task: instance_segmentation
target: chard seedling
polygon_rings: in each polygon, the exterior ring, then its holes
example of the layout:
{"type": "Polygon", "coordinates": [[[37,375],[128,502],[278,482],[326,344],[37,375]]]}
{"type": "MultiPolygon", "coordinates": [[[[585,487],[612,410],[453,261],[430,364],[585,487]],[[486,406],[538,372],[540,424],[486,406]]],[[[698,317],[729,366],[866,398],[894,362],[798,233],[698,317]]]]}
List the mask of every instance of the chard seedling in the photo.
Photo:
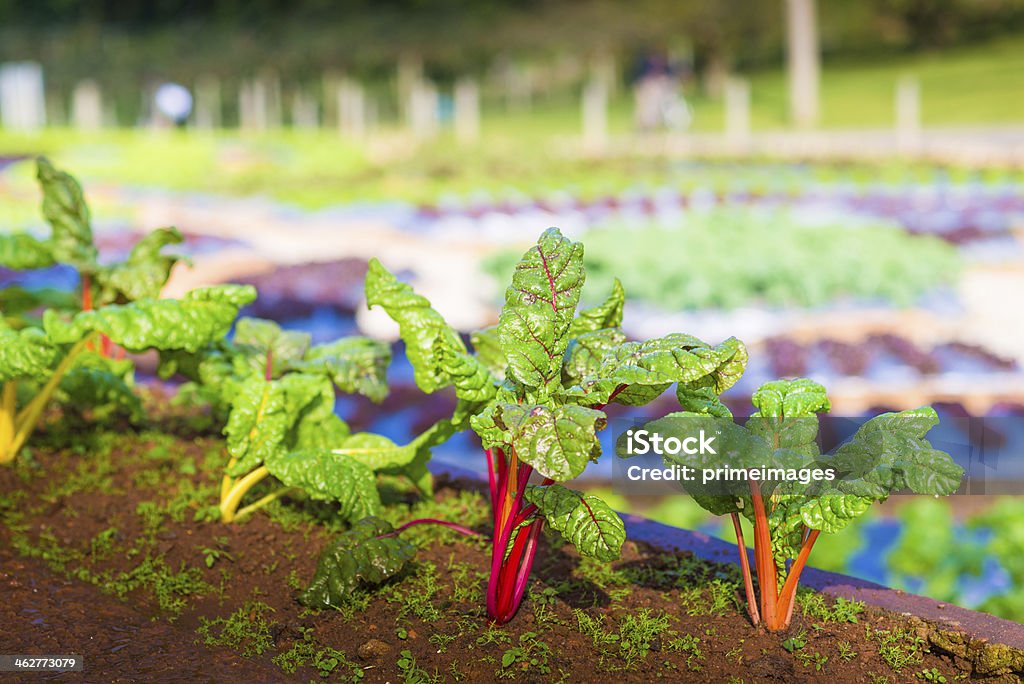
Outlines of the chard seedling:
{"type": "MultiPolygon", "coordinates": [[[[80,283],[77,301],[64,293],[51,289],[28,290],[16,287],[10,288],[3,298],[5,315],[13,326],[20,327],[21,319],[14,316],[44,307],[85,311],[111,304],[124,304],[140,300],[158,298],[175,264],[185,260],[180,256],[161,252],[165,247],[181,243],[184,237],[175,228],[161,228],[148,233],[135,244],[125,260],[118,262],[102,261],[93,236],[90,211],[79,183],[69,174],[54,167],[47,159],[40,157],[37,161],[37,176],[43,195],[42,212],[52,231],[45,241],[23,233],[0,235],[0,266],[15,270],[41,269],[59,265],[71,266],[79,273],[80,283]]],[[[109,339],[101,335],[100,353],[109,357],[113,351],[109,339]]]]}
{"type": "Polygon", "coordinates": [[[604,304],[576,313],[584,281],[583,246],[562,236],[558,229],[548,229],[517,264],[497,326],[472,335],[474,353],[430,305],[373,259],[366,279],[367,303],[381,306],[397,322],[419,387],[427,393],[452,385],[459,400],[453,421],[467,421],[481,439],[488,473],[493,528],[491,566],[486,598],[488,615],[499,625],[513,619],[523,598],[543,527],[550,526],[583,553],[608,562],[618,557],[626,535],[621,518],[603,501],[561,485],[579,476],[602,453],[597,433],[607,425],[603,408],[610,403],[638,406],[651,402],[675,382],[696,392],[705,387],[723,391],[741,374],[747,356],[744,347],[734,337],[714,347],[688,335],[676,334],[641,342],[629,342],[620,328],[625,295],[618,283],[604,304]]]}
{"type": "Polygon", "coordinates": [[[314,499],[336,502],[344,519],[357,520],[380,513],[381,504],[376,485],[376,473],[403,474],[424,491],[430,491],[430,479],[425,467],[431,449],[455,432],[450,420],[442,420],[405,445],[398,445],[386,437],[370,433],[351,433],[347,424],[334,412],[336,391],[363,395],[378,403],[387,395],[386,370],[391,358],[388,345],[359,336],[312,346],[309,333],[282,330],[275,322],[245,317],[238,321],[233,341],[218,340],[197,354],[169,353],[162,356],[160,371],[166,378],[177,371],[201,386],[203,395],[226,410],[226,446],[230,458],[223,478],[219,505],[222,522],[230,522],[248,515],[286,494],[300,494],[314,499]],[[241,506],[252,488],[268,479],[276,480],[279,486],[250,504],[241,506]]]}
{"type": "Polygon", "coordinates": [[[872,503],[885,501],[892,493],[905,491],[936,496],[952,494],[960,485],[964,470],[946,453],[933,448],[925,436],[939,421],[934,410],[928,407],[876,416],[864,423],[850,439],[830,454],[821,454],[817,441],[818,415],[831,409],[824,387],[809,379],[770,381],[753,393],[752,402],[757,411],[742,427],[732,421],[727,409],[712,395],[700,404],[687,392],[678,393],[685,410],[649,423],[645,428],[666,438],[682,438],[703,430],[718,437],[717,453],[663,453],[665,464],[691,467],[698,474],[727,465],[746,473],[763,472],[765,467],[789,471],[821,472],[822,478],[801,483],[798,479],[749,477],[740,485],[724,487],[720,481],[705,482],[702,476],[681,483],[700,505],[715,515],[730,515],[734,524],[749,613],[754,624],[763,623],[769,631],[786,630],[790,625],[799,579],[818,536],[838,532],[868,510],[872,503]],[[741,516],[752,522],[758,600],[742,531],[741,516]]]}
{"type": "MultiPolygon", "coordinates": [[[[89,212],[77,182],[67,174],[56,170],[44,159],[38,160],[38,174],[43,190],[43,212],[53,229],[47,242],[25,235],[0,236],[0,265],[17,268],[40,268],[63,262],[79,269],[83,279],[83,309],[46,308],[39,322],[19,317],[0,317],[0,463],[10,463],[35,429],[48,403],[56,396],[65,396],[69,402],[87,405],[101,413],[123,407],[135,412],[140,408],[131,390],[132,362],[116,361],[92,350],[97,345],[113,343],[132,353],[156,349],[192,352],[225,335],[241,307],[254,299],[255,291],[249,286],[223,286],[197,289],[185,294],[180,300],[156,299],[175,258],[159,255],[160,247],[175,241],[176,232],[158,232],[140,242],[126,263],[99,267],[89,220],[89,212]],[[100,296],[92,297],[88,275],[93,273],[103,284],[100,296]]],[[[23,312],[57,301],[50,292],[37,299],[22,289],[17,293],[23,312]]]]}

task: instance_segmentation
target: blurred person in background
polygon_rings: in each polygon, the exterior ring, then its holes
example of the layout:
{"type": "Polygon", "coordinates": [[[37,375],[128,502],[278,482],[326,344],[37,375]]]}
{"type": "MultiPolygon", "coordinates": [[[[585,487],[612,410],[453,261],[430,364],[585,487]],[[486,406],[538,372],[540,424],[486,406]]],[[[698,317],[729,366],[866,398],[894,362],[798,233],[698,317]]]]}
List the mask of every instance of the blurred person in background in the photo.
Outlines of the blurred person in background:
{"type": "Polygon", "coordinates": [[[193,104],[193,98],[189,90],[180,84],[168,82],[158,86],[154,94],[155,119],[158,125],[171,125],[178,128],[184,127],[192,110],[193,104]]]}
{"type": "Polygon", "coordinates": [[[641,131],[668,130],[680,131],[688,128],[692,120],[691,111],[681,92],[679,67],[672,64],[666,52],[660,50],[650,52],[641,59],[636,70],[633,85],[635,104],[634,118],[637,129],[641,131]]]}

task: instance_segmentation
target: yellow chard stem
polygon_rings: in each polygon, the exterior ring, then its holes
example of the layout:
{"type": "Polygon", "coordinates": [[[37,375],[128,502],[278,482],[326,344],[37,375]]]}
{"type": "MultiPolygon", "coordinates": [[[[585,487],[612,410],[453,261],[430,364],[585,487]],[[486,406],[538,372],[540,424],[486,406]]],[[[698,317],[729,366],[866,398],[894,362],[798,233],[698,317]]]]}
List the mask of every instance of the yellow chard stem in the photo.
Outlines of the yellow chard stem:
{"type": "Polygon", "coordinates": [[[225,473],[222,479],[222,483],[221,487],[220,496],[221,501],[225,500],[234,484],[234,479],[227,473],[236,464],[237,458],[231,457],[225,469],[225,473]]]}
{"type": "Polygon", "coordinates": [[[15,430],[14,425],[16,409],[16,383],[13,379],[3,384],[2,397],[0,401],[0,463],[7,463],[14,459],[14,451],[9,448],[13,442],[15,430]]]}
{"type": "Polygon", "coordinates": [[[293,487],[284,486],[265,496],[255,502],[240,509],[234,515],[234,519],[240,519],[259,509],[291,491],[297,490],[293,487]]]}
{"type": "Polygon", "coordinates": [[[71,367],[78,355],[83,351],[95,334],[89,334],[75,344],[63,358],[46,383],[36,396],[18,413],[14,421],[15,434],[10,447],[9,461],[19,451],[35,427],[44,409],[66,373],[71,367]]]}
{"type": "Polygon", "coordinates": [[[247,492],[256,484],[270,474],[268,469],[264,466],[260,466],[237,481],[230,489],[227,496],[221,498],[220,509],[222,522],[229,523],[234,521],[239,504],[247,492]]]}

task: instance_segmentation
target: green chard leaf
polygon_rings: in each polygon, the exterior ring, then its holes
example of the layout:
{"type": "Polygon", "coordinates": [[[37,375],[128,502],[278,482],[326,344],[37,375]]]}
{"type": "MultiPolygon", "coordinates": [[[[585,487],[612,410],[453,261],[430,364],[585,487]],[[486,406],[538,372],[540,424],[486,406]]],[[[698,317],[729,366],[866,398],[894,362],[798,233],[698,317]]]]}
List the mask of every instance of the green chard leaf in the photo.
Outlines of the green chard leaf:
{"type": "Polygon", "coordinates": [[[553,382],[559,387],[563,360],[570,338],[570,330],[584,281],[583,246],[566,238],[554,227],[544,232],[536,245],[527,252],[516,266],[511,285],[506,291],[505,304],[499,317],[498,335],[509,362],[508,373],[515,381],[549,394],[548,385],[553,382]]]}
{"type": "Polygon", "coordinates": [[[61,380],[59,387],[61,401],[69,408],[76,409],[87,407],[92,409],[96,418],[103,418],[117,414],[127,415],[132,421],[139,421],[143,415],[143,407],[141,401],[134,391],[134,363],[129,359],[115,360],[87,350],[76,359],[75,364],[61,380]]]}
{"type": "Polygon", "coordinates": [[[470,338],[471,344],[476,354],[477,359],[499,380],[503,380],[508,363],[499,339],[497,326],[492,326],[472,333],[470,338]]]}
{"type": "Polygon", "coordinates": [[[0,267],[16,270],[41,269],[53,266],[56,262],[49,245],[45,242],[41,241],[26,233],[15,233],[7,235],[0,235],[0,267]]]}
{"type": "Polygon", "coordinates": [[[285,331],[275,321],[251,317],[241,317],[236,324],[233,343],[238,346],[252,350],[259,356],[265,358],[268,352],[272,354],[274,367],[273,372],[276,377],[285,365],[301,360],[311,346],[311,334],[299,331],[285,331]]]}
{"type": "Polygon", "coordinates": [[[938,423],[938,417],[933,408],[925,407],[902,412],[881,414],[867,421],[848,442],[839,447],[828,463],[845,475],[837,485],[847,491],[883,501],[893,492],[908,489],[916,493],[939,496],[952,494],[959,488],[964,471],[948,454],[933,448],[926,438],[927,432],[938,423]]]}
{"type": "Polygon", "coordinates": [[[43,191],[42,212],[53,230],[49,242],[51,253],[55,261],[72,265],[85,274],[94,272],[97,266],[98,253],[93,241],[90,212],[79,184],[71,175],[57,169],[43,156],[37,159],[37,176],[43,191]]]}
{"type": "Polygon", "coordinates": [[[441,372],[450,378],[458,398],[468,402],[488,402],[496,396],[498,382],[485,365],[475,357],[450,346],[443,338],[437,338],[434,354],[441,372]]]}
{"type": "MultiPolygon", "coordinates": [[[[873,502],[870,498],[846,494],[836,489],[827,489],[814,497],[802,503],[798,508],[800,521],[810,529],[816,529],[829,534],[840,531],[856,518],[864,514],[873,502]]],[[[789,550],[788,557],[793,557],[798,550],[798,544],[794,544],[789,550]]]]}
{"type": "Polygon", "coordinates": [[[458,428],[452,420],[441,420],[436,423],[419,435],[407,445],[399,445],[384,436],[371,433],[361,433],[353,434],[332,450],[334,454],[360,462],[375,471],[398,473],[415,461],[425,455],[429,456],[429,450],[447,440],[458,428]]]}
{"type": "Polygon", "coordinates": [[[126,261],[97,269],[95,278],[100,290],[96,301],[100,304],[158,298],[170,275],[171,270],[177,262],[183,260],[182,256],[161,254],[163,247],[182,243],[184,239],[180,232],[173,228],[161,228],[147,234],[136,243],[126,261]]]}
{"type": "Polygon", "coordinates": [[[390,347],[385,343],[361,337],[348,337],[311,348],[300,361],[291,362],[293,368],[309,373],[315,372],[324,374],[343,392],[351,394],[360,394],[378,403],[386,397],[388,390],[386,378],[387,368],[391,359],[390,347]]]}
{"type": "Polygon", "coordinates": [[[465,346],[458,334],[430,304],[427,299],[415,293],[409,285],[401,282],[376,259],[370,259],[365,285],[368,307],[380,305],[399,326],[401,338],[406,346],[406,352],[414,371],[414,377],[418,387],[425,392],[431,393],[450,384],[450,378],[439,368],[435,354],[435,344],[439,337],[450,348],[465,352],[465,346]]]}
{"type": "Polygon", "coordinates": [[[279,381],[268,381],[256,374],[238,386],[224,431],[228,453],[236,462],[226,470],[233,476],[243,475],[287,450],[286,441],[292,422],[288,409],[288,399],[285,386],[279,381]]]}
{"type": "Polygon", "coordinates": [[[620,517],[600,498],[555,484],[548,486],[531,486],[526,489],[525,499],[535,505],[549,525],[575,546],[580,553],[608,562],[619,558],[626,535],[624,524],[620,517]]]}
{"type": "MultiPolygon", "coordinates": [[[[758,410],[748,421],[747,426],[752,432],[761,436],[776,450],[781,450],[797,458],[807,461],[818,456],[819,450],[815,441],[818,433],[818,414],[829,410],[830,406],[824,387],[814,381],[802,379],[783,380],[766,383],[753,393],[752,402],[758,410]]],[[[776,462],[784,456],[781,451],[776,456],[776,462]]],[[[788,467],[801,467],[801,462],[788,467]]]]}
{"type": "Polygon", "coordinates": [[[0,320],[0,383],[21,378],[42,378],[48,374],[51,365],[56,359],[58,352],[44,332],[36,328],[28,328],[17,331],[9,328],[0,320]]]}
{"type": "Polygon", "coordinates": [[[690,335],[676,333],[641,342],[626,342],[609,350],[601,360],[600,366],[567,390],[567,395],[593,405],[602,405],[612,401],[626,405],[641,405],[654,399],[676,382],[682,385],[710,386],[720,393],[735,383],[745,367],[747,356],[744,346],[733,337],[714,347],[690,335]]]}
{"type": "Polygon", "coordinates": [[[563,384],[569,386],[580,383],[587,377],[596,375],[600,370],[602,362],[607,354],[626,342],[626,336],[622,331],[615,328],[607,328],[582,333],[570,342],[566,352],[562,373],[563,384]]]}
{"type": "Polygon", "coordinates": [[[54,342],[64,344],[76,342],[91,332],[100,332],[129,351],[138,352],[153,348],[196,352],[212,341],[224,336],[230,328],[240,307],[254,300],[255,291],[251,286],[223,285],[189,291],[182,299],[142,300],[123,305],[110,305],[96,310],[80,312],[69,321],[64,320],[57,312],[47,311],[44,316],[44,328],[54,342]]]}
{"type": "Polygon", "coordinates": [[[611,328],[619,328],[622,323],[625,300],[625,294],[621,282],[615,277],[611,294],[602,304],[596,307],[580,311],[576,319],[574,319],[570,328],[570,337],[575,338],[586,333],[611,328]]]}
{"type": "Polygon", "coordinates": [[[270,473],[286,485],[299,488],[313,499],[338,502],[341,514],[347,520],[357,520],[379,513],[381,504],[373,471],[357,461],[339,456],[328,450],[301,450],[275,454],[264,463],[270,473]]]}
{"type": "Polygon", "coordinates": [[[589,462],[596,461],[601,451],[596,433],[607,425],[605,414],[600,411],[580,406],[570,405],[551,407],[541,405],[501,404],[496,407],[495,423],[509,433],[511,443],[520,459],[534,468],[541,476],[562,482],[570,480],[581,474],[589,462]]]}
{"type": "Polygon", "coordinates": [[[825,388],[820,384],[808,379],[801,378],[793,380],[781,380],[765,383],[753,395],[751,401],[758,410],[760,415],[768,417],[805,417],[828,411],[830,407],[825,388]]]}
{"type": "Polygon", "coordinates": [[[310,608],[324,608],[337,607],[345,602],[354,589],[364,586],[375,586],[398,574],[415,555],[416,547],[397,536],[390,536],[394,531],[389,523],[378,518],[370,517],[357,522],[351,529],[323,548],[311,585],[299,595],[299,602],[310,608]]]}
{"type": "MultiPolygon", "coordinates": [[[[706,434],[715,436],[715,454],[698,450],[694,453],[663,453],[662,458],[667,466],[679,465],[693,468],[699,473],[706,469],[716,469],[727,464],[736,468],[755,468],[771,463],[772,452],[765,440],[733,421],[730,416],[720,416],[709,413],[674,412],[644,425],[644,429],[668,439],[674,437],[681,440],[698,435],[702,431],[706,434]]],[[[718,515],[749,511],[750,507],[744,500],[750,498],[736,492],[735,488],[727,484],[713,482],[706,484],[699,480],[680,483],[688,494],[700,505],[711,513],[718,515]]],[[[630,456],[625,447],[626,434],[622,434],[616,447],[617,454],[624,457],[630,456]]]]}
{"type": "Polygon", "coordinates": [[[348,425],[334,414],[336,396],[333,385],[326,377],[301,373],[291,373],[276,381],[284,388],[288,415],[291,422],[291,428],[287,436],[287,445],[289,449],[296,448],[301,449],[318,448],[329,449],[339,446],[349,435],[348,425]]]}
{"type": "Polygon", "coordinates": [[[486,449],[501,448],[511,443],[513,434],[500,423],[497,418],[503,404],[496,403],[489,406],[480,412],[470,417],[470,425],[481,440],[482,446],[486,449]]]}
{"type": "Polygon", "coordinates": [[[733,416],[729,408],[722,403],[718,392],[714,386],[714,381],[710,376],[694,383],[677,385],[676,393],[678,402],[684,411],[693,413],[713,416],[730,420],[733,416]]]}
{"type": "Polygon", "coordinates": [[[79,306],[79,300],[72,292],[53,288],[37,288],[27,289],[13,284],[0,290],[0,311],[5,317],[18,316],[38,309],[51,308],[65,310],[76,310],[79,306]]]}

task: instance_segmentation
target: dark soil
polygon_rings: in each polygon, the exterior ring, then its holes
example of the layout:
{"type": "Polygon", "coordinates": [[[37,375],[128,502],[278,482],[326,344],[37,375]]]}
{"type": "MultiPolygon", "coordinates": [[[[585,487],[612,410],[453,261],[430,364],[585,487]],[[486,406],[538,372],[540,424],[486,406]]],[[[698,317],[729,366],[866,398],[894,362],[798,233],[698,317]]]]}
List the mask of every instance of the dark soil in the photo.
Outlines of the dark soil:
{"type": "MultiPolygon", "coordinates": [[[[919,632],[905,618],[856,605],[838,606],[816,593],[804,593],[789,634],[770,634],[751,626],[742,610],[736,569],[627,542],[622,560],[610,566],[585,560],[550,537],[540,551],[528,597],[515,621],[503,628],[490,627],[482,606],[488,556],[485,543],[437,529],[416,528],[406,533],[423,548],[412,568],[375,593],[355,592],[343,610],[308,611],[295,598],[312,575],[322,544],[343,529],[330,507],[286,500],[238,524],[223,525],[213,517],[225,455],[219,437],[189,428],[189,420],[171,417],[162,427],[179,435],[126,430],[74,435],[75,450],[58,447],[69,435],[43,434],[36,447],[0,473],[0,654],[72,654],[84,656],[85,672],[39,675],[30,678],[96,682],[359,681],[367,682],[608,681],[812,682],[918,682],[933,668],[950,682],[970,675],[963,662],[927,650],[919,632]]],[[[486,503],[472,484],[440,481],[434,501],[417,501],[398,482],[391,485],[387,517],[395,522],[428,515],[453,519],[486,533],[486,503]]],[[[0,675],[0,681],[31,681],[27,675],[0,675]]]]}

